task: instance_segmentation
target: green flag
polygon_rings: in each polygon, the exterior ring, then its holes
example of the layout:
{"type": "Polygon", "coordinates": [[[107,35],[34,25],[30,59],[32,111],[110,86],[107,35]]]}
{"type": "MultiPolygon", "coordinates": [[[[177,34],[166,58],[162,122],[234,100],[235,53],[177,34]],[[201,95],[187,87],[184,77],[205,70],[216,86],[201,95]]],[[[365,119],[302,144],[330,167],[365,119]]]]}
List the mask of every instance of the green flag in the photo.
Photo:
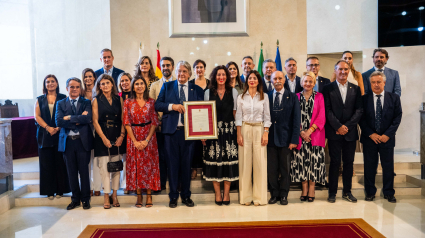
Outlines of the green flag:
{"type": "Polygon", "coordinates": [[[257,70],[260,74],[262,78],[263,77],[262,66],[264,60],[262,46],[263,45],[261,41],[261,50],[259,59],[258,64],[257,70]]]}

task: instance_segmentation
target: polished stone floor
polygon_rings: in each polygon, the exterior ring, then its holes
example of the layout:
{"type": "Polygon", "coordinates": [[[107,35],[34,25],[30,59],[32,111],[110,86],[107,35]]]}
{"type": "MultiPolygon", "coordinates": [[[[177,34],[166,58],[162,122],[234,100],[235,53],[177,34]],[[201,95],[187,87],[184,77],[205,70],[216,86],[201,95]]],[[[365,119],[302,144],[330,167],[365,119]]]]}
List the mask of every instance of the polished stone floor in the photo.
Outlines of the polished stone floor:
{"type": "Polygon", "coordinates": [[[248,207],[236,204],[218,207],[212,202],[197,203],[193,208],[184,207],[179,203],[178,208],[172,209],[168,208],[166,203],[155,203],[153,208],[135,208],[133,204],[122,204],[120,208],[104,209],[99,204],[88,210],[83,210],[81,207],[71,211],[66,211],[64,207],[16,207],[0,215],[0,237],[4,238],[9,237],[23,238],[42,237],[77,237],[87,224],[132,224],[155,223],[183,223],[216,222],[255,221],[282,220],[331,219],[346,218],[362,218],[386,237],[425,237],[425,198],[421,196],[399,196],[396,204],[388,203],[384,198],[379,198],[373,202],[366,202],[359,197],[359,202],[354,204],[341,200],[339,196],[335,204],[330,204],[323,199],[310,203],[302,203],[297,199],[290,199],[288,206],[270,205],[258,207],[250,206],[248,207]]]}

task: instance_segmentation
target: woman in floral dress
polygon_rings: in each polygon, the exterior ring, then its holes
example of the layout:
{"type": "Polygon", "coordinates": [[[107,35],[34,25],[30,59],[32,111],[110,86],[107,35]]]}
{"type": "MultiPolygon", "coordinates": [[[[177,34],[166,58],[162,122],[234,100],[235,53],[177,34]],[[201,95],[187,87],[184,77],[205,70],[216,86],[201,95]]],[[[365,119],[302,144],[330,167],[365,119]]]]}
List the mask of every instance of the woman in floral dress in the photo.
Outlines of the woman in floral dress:
{"type": "Polygon", "coordinates": [[[154,107],[155,100],[149,98],[149,95],[146,82],[142,77],[138,76],[133,79],[131,86],[131,98],[125,101],[123,111],[124,117],[123,122],[128,133],[127,140],[126,182],[127,186],[127,190],[137,190],[137,200],[136,207],[141,208],[143,202],[142,193],[142,189],[147,189],[147,194],[146,207],[152,207],[152,190],[160,190],[159,157],[155,129],[159,124],[158,117],[154,107]]]}

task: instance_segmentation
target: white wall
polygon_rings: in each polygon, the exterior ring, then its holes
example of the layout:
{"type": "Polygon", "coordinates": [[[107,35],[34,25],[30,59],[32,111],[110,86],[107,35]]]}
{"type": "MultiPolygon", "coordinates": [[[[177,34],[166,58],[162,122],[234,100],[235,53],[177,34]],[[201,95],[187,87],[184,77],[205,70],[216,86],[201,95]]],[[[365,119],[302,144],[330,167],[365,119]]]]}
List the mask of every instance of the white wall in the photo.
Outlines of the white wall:
{"type": "Polygon", "coordinates": [[[316,54],[342,52],[346,50],[355,51],[361,51],[365,48],[373,48],[377,47],[378,41],[378,36],[377,32],[378,26],[378,0],[328,0],[324,1],[312,0],[307,0],[307,54],[316,54]],[[339,10],[335,8],[338,4],[339,10]]]}

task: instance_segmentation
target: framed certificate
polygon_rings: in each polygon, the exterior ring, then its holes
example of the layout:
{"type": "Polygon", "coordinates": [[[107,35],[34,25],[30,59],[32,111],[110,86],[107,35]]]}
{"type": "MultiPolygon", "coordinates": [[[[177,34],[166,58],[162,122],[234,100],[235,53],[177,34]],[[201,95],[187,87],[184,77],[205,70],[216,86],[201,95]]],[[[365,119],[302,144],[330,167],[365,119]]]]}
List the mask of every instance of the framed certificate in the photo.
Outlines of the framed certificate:
{"type": "Polygon", "coordinates": [[[183,103],[185,110],[184,118],[185,134],[185,139],[187,140],[218,139],[217,123],[216,106],[216,101],[189,101],[183,103]]]}

